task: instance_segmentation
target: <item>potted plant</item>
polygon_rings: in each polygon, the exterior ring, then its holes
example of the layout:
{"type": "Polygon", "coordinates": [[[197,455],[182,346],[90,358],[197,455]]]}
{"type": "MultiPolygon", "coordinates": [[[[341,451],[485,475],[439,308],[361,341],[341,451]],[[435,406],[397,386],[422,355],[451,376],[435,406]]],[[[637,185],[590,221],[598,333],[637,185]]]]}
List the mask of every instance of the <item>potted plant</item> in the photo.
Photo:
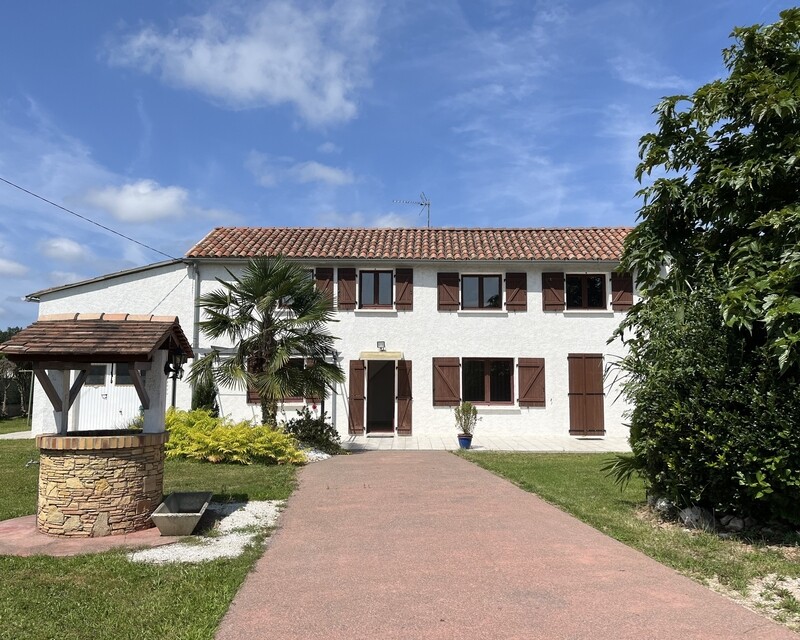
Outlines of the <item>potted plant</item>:
{"type": "Polygon", "coordinates": [[[479,419],[477,413],[476,407],[469,401],[464,401],[454,409],[456,425],[459,432],[458,437],[459,447],[462,449],[470,449],[475,427],[479,419]]]}

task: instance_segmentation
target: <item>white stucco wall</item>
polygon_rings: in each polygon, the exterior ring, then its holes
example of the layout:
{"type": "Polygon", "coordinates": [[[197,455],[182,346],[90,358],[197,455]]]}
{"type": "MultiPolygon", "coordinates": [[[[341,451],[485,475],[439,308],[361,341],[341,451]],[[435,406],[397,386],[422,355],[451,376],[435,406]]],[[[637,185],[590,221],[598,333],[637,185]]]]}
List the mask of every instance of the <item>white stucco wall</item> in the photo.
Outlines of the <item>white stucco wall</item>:
{"type": "MultiPolygon", "coordinates": [[[[517,393],[516,358],[545,358],[546,406],[540,409],[514,406],[479,406],[479,430],[501,436],[515,434],[567,435],[569,431],[568,374],[568,353],[604,353],[606,363],[622,354],[622,345],[605,343],[625,314],[610,310],[610,278],[607,282],[608,311],[572,311],[546,312],[542,311],[541,272],[563,271],[567,273],[606,273],[609,277],[615,263],[466,263],[409,263],[367,262],[338,263],[321,261],[306,264],[310,268],[323,266],[389,269],[399,266],[414,268],[414,311],[339,311],[329,330],[339,338],[336,349],[341,353],[340,363],[347,374],[350,359],[357,359],[362,351],[376,351],[376,342],[385,341],[387,351],[401,351],[413,364],[413,430],[415,434],[454,434],[452,408],[432,406],[432,358],[437,357],[478,357],[515,358],[514,398],[517,393]],[[437,308],[437,273],[441,271],[488,274],[525,271],[528,277],[527,312],[485,311],[438,312],[437,308]]],[[[112,312],[178,314],[185,334],[194,342],[194,274],[189,266],[178,264],[91,284],[42,297],[40,314],[71,312],[112,312]]],[[[222,389],[219,398],[221,411],[237,419],[260,417],[260,406],[247,404],[244,392],[222,389]]],[[[627,429],[623,424],[624,401],[617,399],[618,389],[607,388],[605,399],[605,428],[608,436],[627,436],[627,429]]],[[[204,262],[199,264],[201,293],[220,287],[214,278],[226,276],[226,266],[236,273],[242,262],[228,264],[204,262]]],[[[325,408],[344,437],[347,433],[347,381],[333,398],[326,400],[325,408]]],[[[187,384],[179,383],[177,406],[189,408],[192,394],[187,384]]],[[[192,347],[201,352],[210,345],[202,335],[192,347]]],[[[296,405],[286,405],[287,418],[293,417],[296,405]]],[[[46,399],[38,392],[38,409],[46,399]]]]}
{"type": "MultiPolygon", "coordinates": [[[[115,313],[177,315],[184,333],[191,341],[194,328],[194,279],[190,265],[181,263],[163,265],[150,269],[116,276],[103,280],[91,282],[41,295],[39,306],[39,316],[64,313],[115,313]]],[[[32,419],[33,433],[55,432],[54,414],[51,404],[37,381],[35,385],[32,419]]],[[[176,406],[187,407],[191,406],[191,387],[179,380],[176,387],[176,406]]],[[[78,425],[75,419],[81,409],[78,405],[71,413],[69,429],[76,430],[78,425]]],[[[171,401],[172,383],[170,379],[167,384],[167,402],[171,401]]],[[[118,422],[121,424],[136,416],[119,416],[118,422]]]]}

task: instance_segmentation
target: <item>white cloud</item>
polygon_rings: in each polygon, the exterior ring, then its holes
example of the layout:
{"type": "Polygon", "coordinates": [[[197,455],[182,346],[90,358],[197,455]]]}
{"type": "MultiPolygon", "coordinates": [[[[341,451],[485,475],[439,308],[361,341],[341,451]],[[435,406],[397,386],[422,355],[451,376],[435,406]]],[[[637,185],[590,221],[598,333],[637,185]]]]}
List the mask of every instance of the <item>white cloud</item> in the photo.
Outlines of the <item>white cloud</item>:
{"type": "Polygon", "coordinates": [[[351,120],[357,113],[355,93],[368,82],[368,72],[376,39],[375,34],[379,3],[372,0],[336,0],[332,2],[317,2],[306,9],[286,0],[275,0],[234,7],[219,1],[204,15],[184,18],[173,30],[163,33],[151,25],[130,35],[109,49],[110,64],[136,68],[159,76],[166,84],[198,91],[226,106],[237,109],[291,104],[298,110],[302,118],[314,126],[351,120]]]}
{"type": "Polygon", "coordinates": [[[677,90],[687,87],[689,83],[678,75],[671,74],[651,56],[630,50],[624,55],[617,56],[609,61],[615,76],[624,82],[648,90],[677,90]]]}
{"type": "Polygon", "coordinates": [[[87,248],[80,244],[70,239],[62,237],[57,237],[43,241],[39,244],[39,248],[42,254],[49,258],[56,260],[62,260],[68,262],[76,262],[85,260],[89,253],[87,248]]]}
{"type": "Polygon", "coordinates": [[[329,141],[321,144],[317,147],[317,151],[326,154],[339,153],[343,150],[339,146],[329,141]]]}
{"type": "Polygon", "coordinates": [[[331,185],[338,186],[353,183],[353,177],[351,173],[337,168],[319,163],[315,161],[300,162],[289,169],[289,173],[296,182],[303,184],[313,182],[322,182],[331,185]]]}
{"type": "Polygon", "coordinates": [[[186,189],[174,186],[162,187],[154,180],[141,180],[117,187],[113,186],[91,189],[83,197],[84,202],[107,212],[119,220],[126,222],[148,222],[164,218],[174,218],[184,214],[188,196],[186,189]]]}
{"type": "Polygon", "coordinates": [[[333,186],[340,186],[353,183],[354,179],[352,172],[314,161],[295,162],[292,158],[285,157],[273,158],[256,151],[251,151],[245,161],[245,166],[254,176],[260,185],[266,187],[274,187],[280,182],[288,181],[300,184],[321,183],[333,186]]]}
{"type": "Polygon", "coordinates": [[[18,276],[23,276],[28,272],[28,268],[24,265],[4,258],[0,258],[0,275],[13,277],[18,276]]]}

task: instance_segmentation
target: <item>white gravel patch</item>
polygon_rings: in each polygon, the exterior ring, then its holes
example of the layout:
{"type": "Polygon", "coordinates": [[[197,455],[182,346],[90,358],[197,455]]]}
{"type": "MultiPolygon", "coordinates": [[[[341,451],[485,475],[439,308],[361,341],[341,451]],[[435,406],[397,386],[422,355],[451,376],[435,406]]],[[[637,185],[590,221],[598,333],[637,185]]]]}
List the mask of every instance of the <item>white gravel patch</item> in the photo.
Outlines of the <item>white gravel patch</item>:
{"type": "Polygon", "coordinates": [[[312,449],[304,449],[303,451],[309,463],[317,462],[329,459],[331,455],[316,449],[310,448],[312,449]]]}
{"type": "Polygon", "coordinates": [[[214,529],[217,535],[209,537],[196,536],[191,543],[179,543],[128,553],[128,559],[134,562],[160,564],[180,562],[187,563],[196,563],[222,558],[233,558],[241,555],[257,534],[265,529],[276,525],[280,512],[284,505],[284,501],[253,501],[245,503],[240,502],[228,503],[210,503],[208,510],[214,512],[216,517],[221,518],[214,529]]]}

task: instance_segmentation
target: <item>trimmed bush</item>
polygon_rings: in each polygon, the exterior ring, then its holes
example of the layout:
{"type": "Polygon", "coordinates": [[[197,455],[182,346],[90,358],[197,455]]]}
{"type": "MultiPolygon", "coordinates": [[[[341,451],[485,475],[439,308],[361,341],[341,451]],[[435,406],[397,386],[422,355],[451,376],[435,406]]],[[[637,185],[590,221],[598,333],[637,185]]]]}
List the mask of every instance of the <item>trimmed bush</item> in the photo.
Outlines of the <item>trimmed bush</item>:
{"type": "Polygon", "coordinates": [[[312,413],[306,405],[301,410],[297,410],[297,417],[290,420],[284,425],[284,430],[293,436],[303,444],[329,454],[341,453],[340,436],[338,432],[328,421],[327,412],[317,417],[312,413]]]}
{"type": "Polygon", "coordinates": [[[297,441],[290,435],[281,430],[266,426],[253,426],[248,420],[236,423],[225,417],[214,417],[209,411],[199,409],[188,412],[171,408],[167,411],[166,424],[170,437],[165,446],[166,458],[185,458],[215,463],[260,464],[303,464],[306,460],[305,455],[299,449],[297,441]]]}
{"type": "MultiPolygon", "coordinates": [[[[800,525],[800,398],[800,375],[794,370],[781,374],[765,346],[724,325],[718,309],[719,290],[709,285],[681,295],[652,296],[636,315],[637,335],[628,342],[629,352],[619,365],[624,381],[624,392],[633,406],[631,413],[631,443],[637,470],[643,475],[653,495],[664,496],[680,506],[699,505],[725,513],[737,513],[765,520],[776,518],[800,525]]],[[[631,463],[613,470],[621,481],[630,472],[631,463]]]]}

